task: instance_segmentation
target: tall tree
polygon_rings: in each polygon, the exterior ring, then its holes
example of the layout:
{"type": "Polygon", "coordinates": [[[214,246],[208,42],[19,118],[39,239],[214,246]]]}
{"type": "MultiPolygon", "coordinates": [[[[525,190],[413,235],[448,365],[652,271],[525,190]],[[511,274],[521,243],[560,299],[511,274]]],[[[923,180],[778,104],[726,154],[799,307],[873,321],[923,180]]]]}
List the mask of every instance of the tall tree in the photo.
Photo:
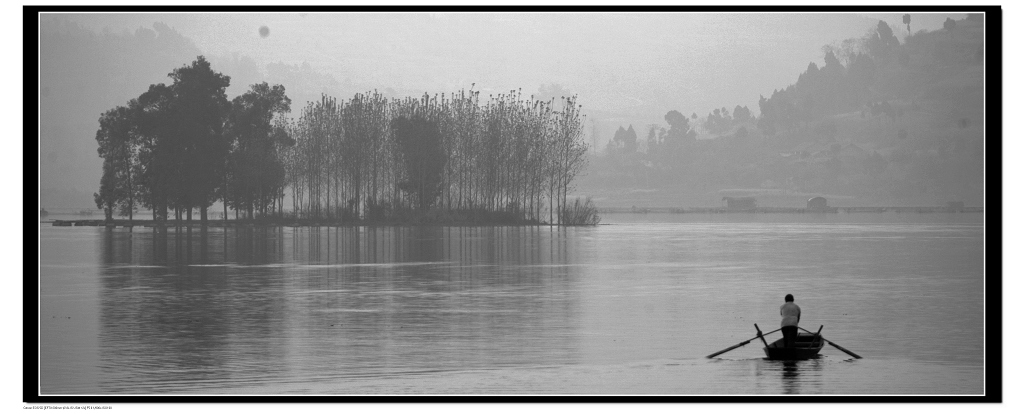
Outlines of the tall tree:
{"type": "Polygon", "coordinates": [[[133,218],[138,183],[133,174],[136,168],[137,142],[134,138],[135,122],[134,110],[138,107],[137,101],[133,100],[128,107],[120,106],[107,111],[99,119],[100,127],[96,134],[99,156],[104,159],[104,172],[101,181],[101,192],[97,194],[98,206],[104,209],[108,220],[112,218],[113,209],[117,205],[119,214],[128,215],[130,220],[133,218]]]}
{"type": "Polygon", "coordinates": [[[442,176],[448,161],[448,155],[442,146],[442,139],[437,121],[432,121],[421,115],[400,116],[391,121],[395,139],[401,152],[405,165],[405,179],[399,183],[399,188],[414,197],[416,207],[422,210],[429,209],[436,201],[441,192],[442,176]]]}
{"type": "Polygon", "coordinates": [[[907,31],[908,33],[912,33],[910,27],[911,19],[911,15],[909,14],[903,14],[902,19],[903,23],[907,25],[907,31]]]}
{"type": "Polygon", "coordinates": [[[626,153],[632,153],[637,151],[637,135],[632,125],[630,125],[628,130],[620,126],[614,135],[611,144],[620,151],[626,153]]]}
{"type": "Polygon", "coordinates": [[[141,189],[139,202],[153,210],[154,220],[166,220],[168,208],[173,207],[172,200],[175,194],[181,169],[179,165],[180,153],[177,136],[173,132],[174,121],[171,117],[171,104],[173,100],[173,93],[170,88],[163,84],[150,85],[148,90],[137,98],[136,125],[139,133],[138,170],[137,178],[141,189]]]}
{"type": "Polygon", "coordinates": [[[181,67],[168,74],[174,80],[170,88],[173,94],[170,111],[173,122],[173,133],[177,138],[180,149],[177,164],[181,167],[180,188],[175,201],[178,207],[188,212],[190,220],[192,208],[199,208],[202,222],[207,220],[207,208],[217,199],[219,186],[223,185],[223,176],[230,147],[224,127],[230,105],[224,92],[230,83],[230,77],[212,70],[211,64],[201,55],[190,65],[181,67]]]}
{"type": "Polygon", "coordinates": [[[268,209],[283,193],[285,174],[282,149],[293,142],[283,127],[275,126],[275,120],[280,120],[290,109],[291,100],[287,97],[284,86],[278,85],[270,86],[266,82],[252,85],[249,91],[233,99],[228,119],[229,130],[228,134],[232,149],[228,157],[226,201],[228,205],[246,212],[249,218],[254,218],[257,212],[265,215],[268,209]]]}
{"type": "Polygon", "coordinates": [[[670,151],[678,150],[683,145],[691,143],[696,140],[696,134],[691,130],[688,118],[675,110],[667,112],[664,118],[670,126],[665,136],[665,142],[668,146],[670,151]]]}

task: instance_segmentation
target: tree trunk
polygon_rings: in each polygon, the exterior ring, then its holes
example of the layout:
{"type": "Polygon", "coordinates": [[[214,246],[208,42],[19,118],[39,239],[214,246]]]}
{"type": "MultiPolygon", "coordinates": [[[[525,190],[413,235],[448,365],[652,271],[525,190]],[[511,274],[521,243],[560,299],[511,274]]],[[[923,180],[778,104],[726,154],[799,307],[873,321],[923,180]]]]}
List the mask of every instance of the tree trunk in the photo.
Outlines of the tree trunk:
{"type": "Polygon", "coordinates": [[[131,178],[130,166],[129,164],[127,175],[128,186],[129,208],[128,210],[129,214],[129,223],[131,223],[133,219],[134,202],[133,197],[133,190],[131,178]]]}

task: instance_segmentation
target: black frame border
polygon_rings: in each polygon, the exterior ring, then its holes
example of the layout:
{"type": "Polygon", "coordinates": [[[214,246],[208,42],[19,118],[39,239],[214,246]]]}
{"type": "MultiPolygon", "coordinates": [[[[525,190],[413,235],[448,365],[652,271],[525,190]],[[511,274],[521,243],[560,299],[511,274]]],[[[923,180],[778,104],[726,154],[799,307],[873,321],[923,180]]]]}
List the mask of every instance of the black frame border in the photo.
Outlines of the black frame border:
{"type": "MultiPolygon", "coordinates": [[[[682,13],[691,12],[922,12],[985,13],[986,34],[985,55],[985,240],[985,328],[984,396],[872,395],[678,395],[407,395],[269,396],[247,395],[207,396],[184,395],[108,396],[63,396],[39,394],[38,347],[38,270],[23,269],[23,402],[33,404],[210,403],[573,403],[795,403],[1003,403],[1002,300],[1002,116],[1003,112],[1002,55],[1002,10],[1000,6],[971,5],[951,6],[795,6],[789,5],[767,6],[531,6],[380,6],[332,7],[315,6],[23,6],[24,85],[38,85],[39,14],[57,12],[434,12],[563,12],[567,13],[642,12],[682,13]]],[[[24,258],[38,258],[38,171],[39,153],[26,151],[23,155],[24,181],[24,258]]],[[[33,108],[24,112],[24,139],[25,148],[38,148],[38,88],[23,88],[23,108],[33,108]]]]}

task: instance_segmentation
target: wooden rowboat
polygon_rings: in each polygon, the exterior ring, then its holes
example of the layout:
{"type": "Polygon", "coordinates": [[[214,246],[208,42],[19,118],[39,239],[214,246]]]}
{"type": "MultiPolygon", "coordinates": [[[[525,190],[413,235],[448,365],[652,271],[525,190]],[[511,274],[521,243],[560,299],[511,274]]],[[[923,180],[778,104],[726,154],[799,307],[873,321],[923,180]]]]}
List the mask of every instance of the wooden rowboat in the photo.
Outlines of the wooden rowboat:
{"type": "Polygon", "coordinates": [[[706,358],[712,358],[745,345],[756,339],[760,339],[765,346],[764,350],[769,360],[801,360],[815,358],[826,343],[857,359],[862,357],[819,335],[824,326],[822,325],[815,334],[800,327],[806,333],[799,333],[793,347],[786,348],[784,338],[777,340],[770,344],[766,340],[764,336],[781,330],[781,328],[767,333],[762,333],[758,325],[754,324],[757,333],[755,337],[709,355],[706,358]]]}
{"type": "Polygon", "coordinates": [[[793,347],[785,347],[784,338],[780,338],[763,348],[768,359],[773,360],[803,360],[816,357],[823,347],[825,342],[821,336],[817,334],[807,333],[799,333],[793,347]]]}

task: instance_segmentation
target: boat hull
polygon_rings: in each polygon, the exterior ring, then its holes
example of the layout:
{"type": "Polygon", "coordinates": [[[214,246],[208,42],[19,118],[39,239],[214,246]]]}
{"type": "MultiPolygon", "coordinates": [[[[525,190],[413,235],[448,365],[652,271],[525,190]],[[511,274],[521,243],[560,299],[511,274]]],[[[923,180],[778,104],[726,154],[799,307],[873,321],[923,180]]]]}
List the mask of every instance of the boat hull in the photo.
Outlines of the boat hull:
{"type": "Polygon", "coordinates": [[[794,347],[785,347],[784,338],[775,341],[764,348],[767,359],[776,360],[801,360],[814,358],[818,355],[824,344],[825,341],[813,334],[801,333],[798,336],[794,347]]]}

